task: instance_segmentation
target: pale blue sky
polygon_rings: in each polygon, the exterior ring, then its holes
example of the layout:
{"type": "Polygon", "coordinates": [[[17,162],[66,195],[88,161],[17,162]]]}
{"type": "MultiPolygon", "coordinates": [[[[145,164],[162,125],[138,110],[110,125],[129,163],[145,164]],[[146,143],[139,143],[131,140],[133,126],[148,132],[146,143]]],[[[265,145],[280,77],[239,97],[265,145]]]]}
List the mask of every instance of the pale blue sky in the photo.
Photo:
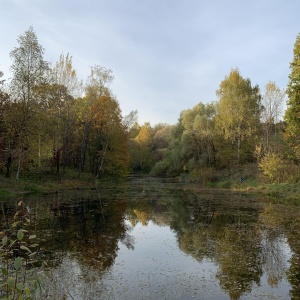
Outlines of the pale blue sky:
{"type": "Polygon", "coordinates": [[[293,46],[297,35],[300,31],[300,0],[255,0],[251,1],[235,0],[181,0],[51,0],[2,0],[0,8],[0,68],[8,79],[11,62],[9,52],[18,45],[16,39],[32,25],[38,37],[40,43],[45,49],[45,59],[56,63],[61,53],[72,55],[74,66],[80,78],[85,80],[89,73],[89,67],[97,64],[112,70],[115,78],[112,88],[119,102],[124,116],[132,110],[138,109],[140,123],[150,121],[151,125],[161,122],[175,124],[182,110],[191,108],[199,102],[206,103],[217,99],[215,93],[220,83],[232,68],[239,67],[242,77],[249,77],[253,85],[258,83],[263,93],[265,85],[268,81],[275,81],[280,88],[285,88],[288,81],[289,65],[293,57],[293,46]]]}

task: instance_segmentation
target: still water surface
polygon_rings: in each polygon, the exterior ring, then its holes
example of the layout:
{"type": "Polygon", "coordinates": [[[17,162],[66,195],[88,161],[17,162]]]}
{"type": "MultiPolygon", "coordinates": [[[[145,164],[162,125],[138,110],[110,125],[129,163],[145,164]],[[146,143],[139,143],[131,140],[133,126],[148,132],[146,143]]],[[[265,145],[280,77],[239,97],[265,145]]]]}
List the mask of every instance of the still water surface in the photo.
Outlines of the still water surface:
{"type": "Polygon", "coordinates": [[[44,258],[50,263],[52,279],[48,280],[45,289],[45,299],[300,299],[300,213],[298,208],[270,203],[264,199],[254,198],[250,195],[217,190],[203,190],[196,186],[145,179],[132,179],[125,183],[103,185],[97,190],[82,191],[76,190],[29,198],[25,200],[34,220],[34,232],[46,241],[42,245],[44,258]]]}

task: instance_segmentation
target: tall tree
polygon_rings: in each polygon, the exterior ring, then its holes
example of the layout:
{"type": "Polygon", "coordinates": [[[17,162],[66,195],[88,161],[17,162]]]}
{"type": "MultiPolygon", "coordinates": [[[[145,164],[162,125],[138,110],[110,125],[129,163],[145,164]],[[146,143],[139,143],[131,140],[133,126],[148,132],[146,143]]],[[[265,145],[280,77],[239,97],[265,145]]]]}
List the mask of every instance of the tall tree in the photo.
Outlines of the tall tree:
{"type": "Polygon", "coordinates": [[[74,100],[82,96],[83,90],[83,82],[77,77],[77,73],[73,66],[72,58],[69,54],[65,55],[61,54],[59,60],[51,70],[52,79],[54,83],[51,87],[57,90],[57,97],[58,121],[59,127],[57,132],[61,138],[60,139],[59,144],[54,145],[57,168],[58,172],[60,162],[59,160],[61,155],[63,171],[64,171],[67,164],[70,163],[71,149],[74,142],[72,139],[74,135],[73,131],[76,119],[76,108],[74,104],[74,100]]]}
{"type": "Polygon", "coordinates": [[[97,178],[102,174],[106,174],[123,175],[127,172],[129,160],[127,146],[127,133],[126,128],[122,123],[121,111],[118,102],[114,99],[110,93],[106,92],[106,94],[98,98],[91,107],[92,121],[91,127],[89,151],[90,161],[90,170],[95,174],[97,178]]]}
{"type": "Polygon", "coordinates": [[[56,172],[60,173],[60,165],[62,165],[64,170],[66,166],[70,161],[69,157],[72,139],[75,128],[76,112],[74,99],[68,92],[67,88],[63,85],[53,83],[55,84],[44,84],[37,86],[34,90],[37,101],[36,107],[38,108],[35,114],[34,119],[36,138],[32,138],[39,144],[36,147],[38,154],[39,167],[41,164],[41,159],[47,158],[42,154],[52,152],[52,166],[56,168],[56,172]]]}
{"type": "Polygon", "coordinates": [[[92,108],[99,98],[106,96],[111,93],[109,88],[109,84],[113,81],[114,78],[112,74],[112,71],[103,67],[97,65],[91,68],[91,72],[89,77],[88,77],[85,89],[86,95],[82,102],[83,104],[81,108],[80,118],[81,128],[81,135],[82,133],[81,142],[80,152],[79,167],[79,171],[84,172],[86,160],[86,154],[88,147],[89,141],[89,137],[91,130],[93,117],[92,108]]]}
{"type": "Polygon", "coordinates": [[[36,34],[31,26],[26,32],[17,39],[19,46],[14,48],[10,54],[13,62],[11,68],[13,75],[11,82],[11,93],[15,102],[19,103],[18,107],[17,116],[18,120],[17,124],[18,126],[14,128],[15,134],[14,139],[16,140],[15,145],[17,148],[15,152],[18,157],[18,163],[16,177],[18,179],[21,167],[21,163],[24,158],[25,153],[28,148],[29,137],[32,132],[30,127],[32,124],[32,118],[35,108],[34,87],[43,83],[46,81],[48,68],[48,63],[43,59],[44,49],[39,43],[36,34]]]}
{"type": "Polygon", "coordinates": [[[32,26],[26,32],[17,39],[19,46],[14,48],[10,53],[10,57],[12,58],[13,62],[11,68],[13,75],[11,83],[12,83],[12,91],[14,98],[18,101],[29,102],[33,99],[33,95],[32,91],[33,87],[45,81],[46,77],[46,73],[49,69],[48,64],[43,58],[44,54],[44,48],[39,44],[37,36],[34,31],[32,26]]]}
{"type": "Polygon", "coordinates": [[[77,98],[82,96],[83,90],[83,85],[82,80],[81,80],[77,77],[77,73],[75,69],[73,67],[72,57],[68,53],[67,55],[61,54],[58,61],[55,65],[51,70],[52,79],[54,83],[62,86],[65,86],[68,92],[73,98],[77,98]]]}
{"type": "Polygon", "coordinates": [[[279,121],[282,114],[283,106],[283,102],[285,95],[285,91],[281,90],[276,85],[274,82],[268,82],[265,87],[265,92],[262,98],[262,110],[261,114],[262,130],[262,137],[260,143],[257,144],[255,153],[259,163],[259,167],[263,170],[263,174],[271,180],[276,181],[283,179],[285,160],[284,162],[282,154],[286,153],[283,132],[283,124],[279,121]]]}
{"type": "Polygon", "coordinates": [[[294,46],[293,54],[294,54],[293,60],[290,65],[291,72],[289,76],[289,80],[287,90],[288,98],[287,109],[285,115],[285,120],[287,124],[286,129],[287,137],[290,144],[294,151],[295,156],[299,161],[300,157],[300,32],[296,39],[294,46]]]}
{"type": "Polygon", "coordinates": [[[269,153],[272,149],[271,150],[270,140],[272,136],[277,134],[277,125],[283,109],[283,103],[285,95],[285,91],[281,90],[276,86],[275,82],[268,82],[265,87],[265,92],[262,98],[262,105],[261,120],[263,128],[263,144],[264,152],[269,153]]]}
{"type": "Polygon", "coordinates": [[[226,140],[229,140],[232,144],[234,153],[236,153],[236,160],[238,164],[240,163],[241,151],[241,145],[242,141],[253,137],[257,132],[258,127],[260,123],[260,111],[261,107],[260,102],[261,98],[259,88],[257,85],[253,87],[249,78],[244,79],[240,74],[239,69],[233,69],[230,73],[221,83],[219,88],[216,93],[219,98],[218,114],[216,119],[218,128],[226,140]]]}

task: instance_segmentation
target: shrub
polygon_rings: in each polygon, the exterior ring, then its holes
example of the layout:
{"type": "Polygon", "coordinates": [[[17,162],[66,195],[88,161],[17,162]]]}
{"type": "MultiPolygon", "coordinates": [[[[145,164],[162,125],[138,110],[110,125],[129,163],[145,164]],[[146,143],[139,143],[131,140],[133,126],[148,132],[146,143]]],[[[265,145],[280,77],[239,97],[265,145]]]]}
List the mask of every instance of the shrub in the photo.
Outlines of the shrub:
{"type": "Polygon", "coordinates": [[[271,182],[284,182],[291,178],[291,177],[295,177],[299,171],[298,167],[289,161],[283,159],[281,155],[274,153],[269,153],[264,156],[259,163],[259,168],[263,171],[263,175],[268,178],[271,182]]]}

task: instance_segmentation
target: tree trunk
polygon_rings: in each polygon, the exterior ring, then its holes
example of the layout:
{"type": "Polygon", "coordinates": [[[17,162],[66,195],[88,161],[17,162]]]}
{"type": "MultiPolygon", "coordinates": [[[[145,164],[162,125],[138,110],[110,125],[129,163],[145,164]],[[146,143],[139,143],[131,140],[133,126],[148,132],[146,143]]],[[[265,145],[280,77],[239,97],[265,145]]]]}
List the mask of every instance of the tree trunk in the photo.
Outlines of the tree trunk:
{"type": "Polygon", "coordinates": [[[19,156],[17,170],[16,176],[16,180],[20,179],[19,178],[21,163],[21,161],[22,151],[19,156]]]}
{"type": "Polygon", "coordinates": [[[58,149],[56,152],[55,158],[56,162],[56,173],[59,174],[60,170],[60,153],[61,149],[58,149]]]}
{"type": "Polygon", "coordinates": [[[84,129],[83,132],[82,142],[81,146],[80,167],[80,172],[84,173],[85,163],[86,153],[88,141],[89,131],[90,124],[85,123],[84,129]]]}
{"type": "Polygon", "coordinates": [[[108,146],[108,142],[107,140],[103,154],[101,158],[100,164],[97,172],[96,178],[99,178],[100,173],[103,167],[104,162],[105,158],[105,156],[108,146]]]}
{"type": "Polygon", "coordinates": [[[8,179],[10,176],[10,169],[12,162],[12,157],[10,153],[7,158],[6,167],[6,171],[5,175],[8,179]]]}
{"type": "Polygon", "coordinates": [[[239,134],[238,139],[238,147],[237,162],[239,166],[240,160],[240,156],[241,142],[241,138],[239,134]]]}

